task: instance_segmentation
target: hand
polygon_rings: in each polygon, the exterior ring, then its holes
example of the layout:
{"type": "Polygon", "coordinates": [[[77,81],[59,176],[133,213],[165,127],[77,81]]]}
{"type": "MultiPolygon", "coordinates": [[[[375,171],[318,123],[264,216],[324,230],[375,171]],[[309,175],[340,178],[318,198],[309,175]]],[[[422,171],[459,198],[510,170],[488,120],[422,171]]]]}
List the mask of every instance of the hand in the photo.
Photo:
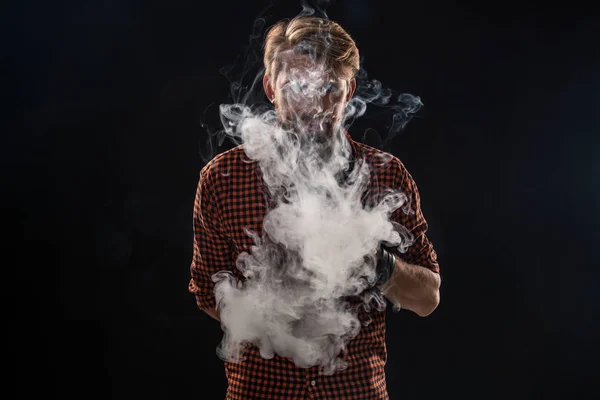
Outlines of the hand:
{"type": "Polygon", "coordinates": [[[380,286],[386,283],[391,277],[394,270],[396,261],[394,255],[390,252],[382,245],[380,245],[377,255],[376,273],[377,279],[376,286],[380,286]]]}
{"type": "Polygon", "coordinates": [[[390,279],[395,267],[395,256],[387,249],[385,245],[381,244],[374,256],[364,256],[365,265],[375,269],[375,280],[372,284],[368,285],[368,289],[372,289],[376,287],[384,284],[390,279]]]}

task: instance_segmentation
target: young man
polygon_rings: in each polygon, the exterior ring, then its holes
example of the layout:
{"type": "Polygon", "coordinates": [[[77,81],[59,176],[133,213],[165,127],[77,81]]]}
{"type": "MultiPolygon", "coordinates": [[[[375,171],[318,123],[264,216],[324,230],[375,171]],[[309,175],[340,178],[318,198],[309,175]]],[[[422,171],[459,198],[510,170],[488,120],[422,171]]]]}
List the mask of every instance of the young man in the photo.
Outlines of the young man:
{"type": "MultiPolygon", "coordinates": [[[[337,135],[348,142],[354,160],[361,159],[371,166],[368,191],[376,185],[388,185],[406,194],[411,211],[397,209],[390,218],[408,230],[415,240],[405,253],[382,247],[378,254],[379,260],[377,267],[379,288],[392,304],[422,316],[428,316],[439,304],[440,277],[436,254],[425,233],[428,227],[420,208],[420,197],[414,180],[399,159],[386,153],[385,167],[380,166],[383,152],[355,141],[341,128],[347,106],[354,94],[359,63],[358,49],[349,34],[335,22],[315,17],[300,17],[282,21],[271,28],[266,36],[264,56],[265,75],[263,81],[265,93],[274,106],[278,123],[287,130],[294,130],[320,144],[321,157],[326,158],[330,149],[328,145],[337,135]]],[[[246,227],[260,233],[266,209],[262,179],[256,163],[248,163],[242,145],[214,157],[201,171],[194,209],[194,249],[189,290],[195,295],[198,307],[217,320],[221,320],[215,302],[213,275],[220,271],[230,271],[240,280],[242,276],[235,266],[238,255],[253,245],[252,238],[245,232],[246,227]]],[[[386,311],[371,311],[368,317],[372,322],[361,328],[359,334],[349,342],[344,357],[348,367],[330,376],[319,375],[317,368],[300,368],[288,359],[276,355],[270,359],[263,359],[255,346],[250,346],[245,353],[243,362],[225,363],[228,382],[227,399],[361,399],[388,399],[384,370],[387,357],[385,343],[386,311]]]]}

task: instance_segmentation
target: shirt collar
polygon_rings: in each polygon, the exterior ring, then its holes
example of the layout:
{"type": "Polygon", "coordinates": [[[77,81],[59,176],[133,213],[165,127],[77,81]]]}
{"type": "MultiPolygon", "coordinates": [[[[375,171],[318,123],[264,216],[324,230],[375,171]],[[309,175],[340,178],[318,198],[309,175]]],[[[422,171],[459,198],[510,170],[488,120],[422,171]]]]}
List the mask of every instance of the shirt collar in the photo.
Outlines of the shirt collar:
{"type": "Polygon", "coordinates": [[[358,145],[356,141],[353,140],[349,132],[344,128],[342,128],[342,131],[344,135],[347,139],[349,143],[351,150],[351,160],[360,159],[362,155],[362,154],[358,145]]]}

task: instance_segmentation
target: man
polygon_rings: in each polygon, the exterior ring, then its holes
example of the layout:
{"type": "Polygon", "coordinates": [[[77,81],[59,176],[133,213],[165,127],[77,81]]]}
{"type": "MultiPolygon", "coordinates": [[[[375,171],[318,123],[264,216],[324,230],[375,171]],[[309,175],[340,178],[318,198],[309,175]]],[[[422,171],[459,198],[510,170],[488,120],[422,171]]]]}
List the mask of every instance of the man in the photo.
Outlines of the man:
{"type": "MultiPolygon", "coordinates": [[[[367,193],[383,184],[395,188],[406,194],[409,207],[396,210],[391,216],[392,221],[402,226],[412,235],[413,243],[404,253],[382,246],[378,254],[378,287],[392,304],[424,317],[432,313],[439,303],[440,276],[436,253],[426,235],[427,223],[421,211],[418,189],[412,177],[398,158],[353,140],[341,126],[344,121],[346,109],[354,94],[356,83],[355,77],[359,69],[359,53],[350,35],[336,23],[325,19],[304,16],[282,21],[271,28],[266,36],[264,54],[265,72],[263,82],[265,93],[274,106],[278,123],[286,129],[299,131],[302,139],[323,144],[320,156],[326,158],[330,149],[327,145],[336,134],[347,140],[354,160],[362,159],[372,167],[367,193]],[[320,68],[318,78],[305,76],[320,68]],[[382,166],[381,159],[389,160],[382,166]]],[[[240,145],[213,158],[201,171],[194,208],[194,249],[189,290],[195,295],[198,307],[217,320],[221,320],[215,302],[213,275],[220,271],[231,271],[240,281],[244,277],[235,266],[238,255],[253,245],[252,238],[247,234],[246,227],[261,233],[263,217],[268,208],[261,174],[256,163],[249,163],[244,154],[244,146],[240,145]]],[[[270,359],[263,359],[255,346],[250,346],[239,363],[225,363],[228,382],[227,399],[388,399],[384,370],[387,357],[385,343],[386,311],[371,311],[368,317],[370,321],[348,345],[344,357],[348,367],[330,376],[319,375],[317,368],[300,368],[288,359],[276,355],[270,359]]]]}

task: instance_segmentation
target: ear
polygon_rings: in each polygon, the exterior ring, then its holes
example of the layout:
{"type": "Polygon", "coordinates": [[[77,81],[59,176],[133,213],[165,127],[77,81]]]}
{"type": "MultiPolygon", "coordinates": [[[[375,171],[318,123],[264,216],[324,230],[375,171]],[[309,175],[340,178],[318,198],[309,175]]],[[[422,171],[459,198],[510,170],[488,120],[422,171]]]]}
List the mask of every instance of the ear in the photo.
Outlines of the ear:
{"type": "Polygon", "coordinates": [[[263,78],[263,87],[266,95],[269,100],[269,101],[273,102],[275,96],[274,91],[274,89],[269,76],[265,74],[263,78]]]}
{"type": "Polygon", "coordinates": [[[352,98],[354,94],[356,87],[356,79],[354,78],[352,78],[349,82],[348,92],[346,98],[346,103],[348,103],[352,98]]]}

